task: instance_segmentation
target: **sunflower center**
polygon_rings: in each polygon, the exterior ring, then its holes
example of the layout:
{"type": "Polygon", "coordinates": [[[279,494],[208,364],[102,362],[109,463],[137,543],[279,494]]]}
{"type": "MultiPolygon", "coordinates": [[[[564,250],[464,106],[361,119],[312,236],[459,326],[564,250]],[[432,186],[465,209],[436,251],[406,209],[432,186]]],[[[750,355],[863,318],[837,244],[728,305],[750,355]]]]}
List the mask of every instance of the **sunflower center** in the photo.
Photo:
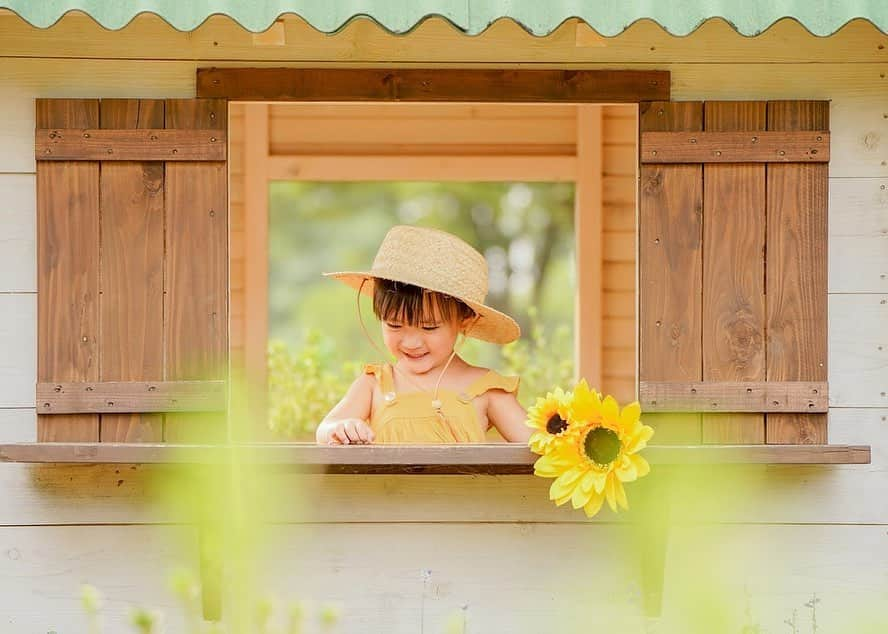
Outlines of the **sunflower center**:
{"type": "Polygon", "coordinates": [[[598,427],[589,431],[584,441],[584,451],[586,455],[590,460],[599,465],[607,465],[614,461],[619,454],[621,445],[617,434],[613,431],[604,427],[598,427]]]}
{"type": "Polygon", "coordinates": [[[557,435],[566,429],[569,424],[557,414],[555,414],[547,421],[546,428],[547,432],[553,435],[557,435]]]}

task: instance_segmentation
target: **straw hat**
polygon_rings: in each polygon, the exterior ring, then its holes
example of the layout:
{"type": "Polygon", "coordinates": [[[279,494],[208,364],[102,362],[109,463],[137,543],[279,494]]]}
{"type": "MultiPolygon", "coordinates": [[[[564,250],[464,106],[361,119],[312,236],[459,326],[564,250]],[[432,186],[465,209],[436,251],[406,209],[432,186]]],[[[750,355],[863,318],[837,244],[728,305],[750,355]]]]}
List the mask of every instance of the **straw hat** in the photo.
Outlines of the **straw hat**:
{"type": "Polygon", "coordinates": [[[409,226],[395,226],[389,230],[382,242],[370,270],[365,272],[336,272],[323,274],[341,281],[356,289],[361,289],[366,295],[373,296],[373,280],[377,278],[410,284],[449,295],[464,302],[476,312],[479,317],[465,335],[502,345],[516,340],[520,335],[520,328],[512,318],[484,304],[488,288],[488,268],[484,256],[459,238],[439,230],[409,226]]]}

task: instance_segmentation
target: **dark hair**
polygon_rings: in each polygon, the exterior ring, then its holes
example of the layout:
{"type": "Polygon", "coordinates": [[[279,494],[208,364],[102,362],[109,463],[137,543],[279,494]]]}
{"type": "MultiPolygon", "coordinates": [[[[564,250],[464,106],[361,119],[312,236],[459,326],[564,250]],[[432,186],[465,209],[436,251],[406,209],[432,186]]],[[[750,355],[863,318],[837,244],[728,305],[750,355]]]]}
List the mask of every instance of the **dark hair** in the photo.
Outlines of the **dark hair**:
{"type": "Polygon", "coordinates": [[[377,278],[374,284],[373,311],[381,321],[399,321],[411,326],[419,326],[429,321],[436,312],[445,322],[460,321],[468,317],[474,317],[476,313],[464,302],[449,295],[409,284],[377,278]]]}

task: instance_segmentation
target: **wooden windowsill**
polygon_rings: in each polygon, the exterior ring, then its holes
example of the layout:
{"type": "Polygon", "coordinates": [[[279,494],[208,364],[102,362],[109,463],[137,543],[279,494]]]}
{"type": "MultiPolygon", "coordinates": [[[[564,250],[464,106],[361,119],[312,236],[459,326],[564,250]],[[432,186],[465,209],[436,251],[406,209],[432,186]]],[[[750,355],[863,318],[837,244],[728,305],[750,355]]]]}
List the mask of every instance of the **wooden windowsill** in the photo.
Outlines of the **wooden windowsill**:
{"type": "MultiPolygon", "coordinates": [[[[446,473],[529,474],[537,456],[520,444],[492,444],[429,446],[406,445],[344,446],[321,446],[304,443],[258,443],[233,446],[217,445],[189,445],[122,443],[0,443],[0,462],[97,464],[104,463],[147,464],[219,464],[230,458],[235,447],[241,449],[237,456],[249,464],[280,467],[305,472],[351,473],[446,473]]],[[[642,453],[652,464],[870,464],[870,446],[835,445],[698,445],[694,446],[650,446],[642,453]]]]}

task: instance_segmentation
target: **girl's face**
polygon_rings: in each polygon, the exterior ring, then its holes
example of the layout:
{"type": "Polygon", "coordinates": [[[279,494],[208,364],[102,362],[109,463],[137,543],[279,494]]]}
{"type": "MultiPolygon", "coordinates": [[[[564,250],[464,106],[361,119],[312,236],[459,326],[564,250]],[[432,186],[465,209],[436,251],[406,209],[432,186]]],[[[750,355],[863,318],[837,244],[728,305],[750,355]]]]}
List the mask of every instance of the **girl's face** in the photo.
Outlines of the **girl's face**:
{"type": "Polygon", "coordinates": [[[382,334],[385,345],[405,368],[415,374],[424,374],[445,364],[453,350],[460,328],[460,322],[455,320],[448,322],[443,320],[435,310],[418,325],[410,325],[400,320],[382,320],[382,334]]]}

